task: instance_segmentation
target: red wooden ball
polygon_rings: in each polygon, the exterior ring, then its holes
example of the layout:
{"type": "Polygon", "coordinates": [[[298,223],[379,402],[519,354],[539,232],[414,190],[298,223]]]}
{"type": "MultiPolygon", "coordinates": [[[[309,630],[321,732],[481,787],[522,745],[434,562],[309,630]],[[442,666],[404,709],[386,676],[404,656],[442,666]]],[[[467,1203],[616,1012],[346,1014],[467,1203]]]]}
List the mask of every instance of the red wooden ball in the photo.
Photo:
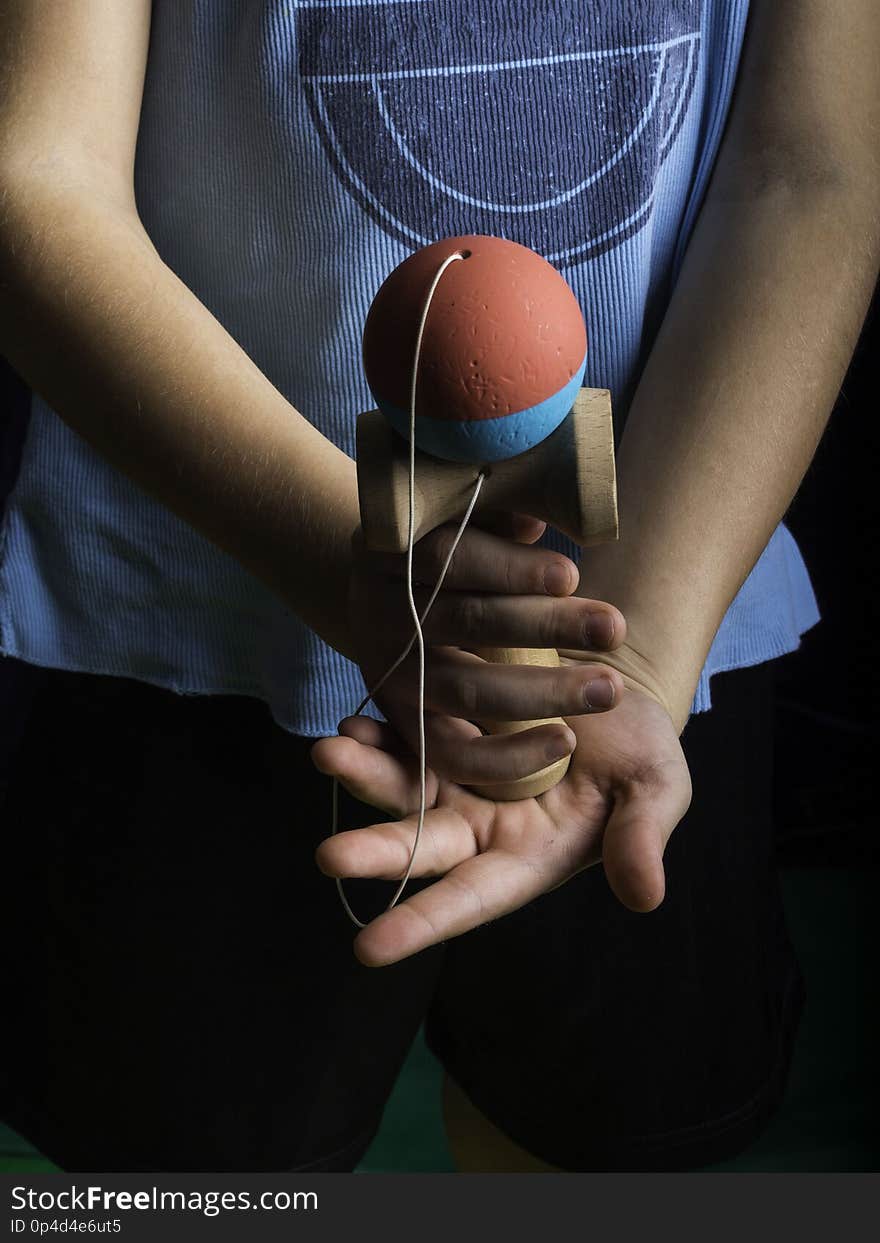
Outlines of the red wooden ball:
{"type": "Polygon", "coordinates": [[[519,453],[544,439],[569,413],[582,382],[586,363],[587,336],[581,309],[570,287],[557,270],[537,253],[517,243],[490,236],[470,235],[444,239],[414,252],[388,276],[373,301],[364,327],[363,356],[367,381],[377,404],[401,434],[409,435],[412,373],[418,328],[432,281],[445,258],[458,252],[465,257],[444,270],[431,302],[421,346],[416,415],[416,444],[434,455],[461,461],[494,461],[519,453]]]}

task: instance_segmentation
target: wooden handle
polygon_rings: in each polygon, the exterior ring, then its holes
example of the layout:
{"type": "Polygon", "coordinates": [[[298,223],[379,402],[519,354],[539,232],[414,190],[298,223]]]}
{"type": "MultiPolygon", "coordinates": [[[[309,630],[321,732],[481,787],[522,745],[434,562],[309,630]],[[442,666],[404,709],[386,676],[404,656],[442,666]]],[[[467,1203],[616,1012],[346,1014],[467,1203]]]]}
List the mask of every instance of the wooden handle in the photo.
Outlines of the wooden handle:
{"type": "MultiPolygon", "coordinates": [[[[608,390],[581,389],[571,413],[546,440],[516,457],[487,466],[443,461],[416,450],[414,512],[416,541],[441,523],[460,520],[471,498],[481,469],[487,472],[473,516],[490,511],[522,512],[545,520],[584,547],[617,538],[616,482],[611,404],[608,390]]],[[[404,552],[407,548],[409,493],[409,444],[393,430],[379,410],[360,414],[357,424],[357,469],[361,523],[367,546],[376,551],[404,552]]],[[[529,776],[510,782],[473,788],[482,795],[502,802],[537,796],[554,786],[566,774],[570,757],[565,757],[529,776]]],[[[480,648],[475,653],[494,663],[558,666],[560,662],[556,650],[480,648]]],[[[544,721],[478,723],[488,733],[510,733],[532,728],[544,721]]]]}
{"type": "MultiPolygon", "coordinates": [[[[512,781],[483,786],[471,786],[475,793],[497,801],[512,801],[535,797],[554,787],[567,773],[571,756],[566,756],[532,774],[512,781]]],[[[492,663],[516,665],[528,665],[559,668],[560,660],[556,649],[492,648],[474,649],[476,655],[492,663]]],[[[485,732],[492,734],[505,734],[518,732],[549,723],[564,723],[561,717],[530,721],[477,722],[485,732]]]]}

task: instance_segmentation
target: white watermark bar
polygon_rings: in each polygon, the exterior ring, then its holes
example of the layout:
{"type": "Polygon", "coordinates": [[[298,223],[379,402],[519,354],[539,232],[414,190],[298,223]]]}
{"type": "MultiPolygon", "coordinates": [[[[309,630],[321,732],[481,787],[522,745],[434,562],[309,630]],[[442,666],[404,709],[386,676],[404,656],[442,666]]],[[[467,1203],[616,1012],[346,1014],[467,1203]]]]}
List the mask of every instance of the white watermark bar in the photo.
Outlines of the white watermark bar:
{"type": "Polygon", "coordinates": [[[112,1236],[134,1243],[215,1240],[307,1240],[373,1239],[460,1243],[472,1239],[528,1239],[533,1243],[567,1240],[611,1241],[669,1237],[680,1243],[693,1239],[700,1243],[787,1238],[803,1243],[840,1238],[852,1243],[877,1239],[879,1174],[587,1174],[489,1175],[419,1174],[356,1175],[346,1174],[228,1174],[146,1174],[0,1174],[5,1212],[0,1230],[13,1239],[112,1236]]]}

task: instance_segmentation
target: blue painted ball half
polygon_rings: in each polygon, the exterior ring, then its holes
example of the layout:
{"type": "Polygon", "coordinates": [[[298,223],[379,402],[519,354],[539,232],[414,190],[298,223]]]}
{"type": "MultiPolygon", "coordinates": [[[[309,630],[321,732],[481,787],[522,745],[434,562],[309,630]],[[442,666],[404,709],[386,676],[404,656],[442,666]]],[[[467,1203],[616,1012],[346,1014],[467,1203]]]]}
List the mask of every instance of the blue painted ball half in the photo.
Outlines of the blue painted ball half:
{"type": "MultiPolygon", "coordinates": [[[[419,415],[416,420],[416,444],[419,449],[441,459],[463,462],[492,463],[519,455],[546,439],[565,419],[570,412],[582,384],[586,365],[586,354],[577,372],[564,387],[547,399],[527,409],[493,419],[469,421],[455,421],[419,415]]],[[[409,440],[411,414],[376,397],[377,405],[398,433],[409,440]]]]}

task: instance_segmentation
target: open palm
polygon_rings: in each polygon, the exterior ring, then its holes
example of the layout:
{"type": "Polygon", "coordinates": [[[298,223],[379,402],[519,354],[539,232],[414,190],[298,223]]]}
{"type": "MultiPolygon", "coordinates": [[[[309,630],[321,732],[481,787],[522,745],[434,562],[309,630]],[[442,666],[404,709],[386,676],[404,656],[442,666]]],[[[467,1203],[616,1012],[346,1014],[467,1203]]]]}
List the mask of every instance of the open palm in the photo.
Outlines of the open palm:
{"type": "MultiPolygon", "coordinates": [[[[578,737],[567,775],[556,787],[535,799],[497,803],[427,771],[427,812],[411,875],[440,878],[372,921],[356,938],[355,950],[360,960],[371,967],[390,964],[512,911],[601,860],[614,893],[629,908],[648,912],[661,903],[664,894],[663,849],[690,802],[690,777],[673,721],[657,700],[627,679],[627,691],[612,712],[565,718],[578,737]]],[[[355,797],[400,818],[335,835],[322,843],[316,856],[322,870],[335,877],[398,878],[407,866],[418,819],[419,788],[417,763],[391,728],[363,716],[345,719],[338,737],[322,739],[311,750],[318,770],[338,778],[355,797]]]]}

